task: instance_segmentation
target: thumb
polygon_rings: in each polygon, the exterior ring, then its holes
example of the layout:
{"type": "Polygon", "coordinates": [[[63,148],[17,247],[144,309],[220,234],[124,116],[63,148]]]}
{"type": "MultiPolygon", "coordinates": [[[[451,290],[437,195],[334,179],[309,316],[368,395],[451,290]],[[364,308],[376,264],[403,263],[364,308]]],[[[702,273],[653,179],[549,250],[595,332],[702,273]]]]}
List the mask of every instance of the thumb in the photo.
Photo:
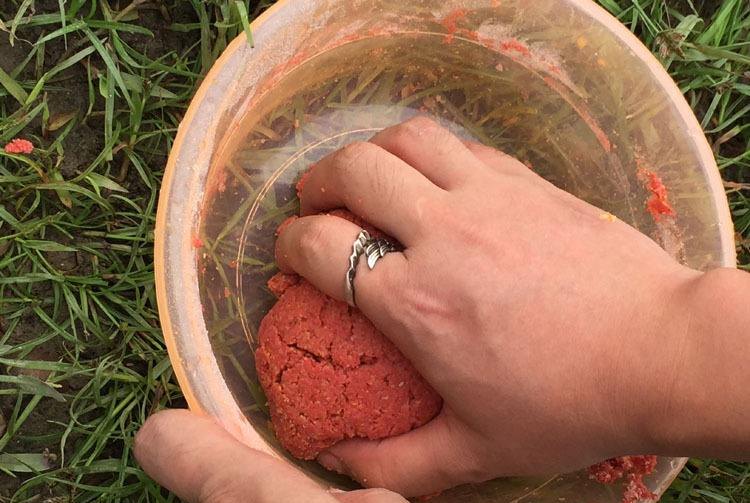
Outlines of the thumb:
{"type": "Polygon", "coordinates": [[[267,454],[255,450],[240,443],[210,419],[201,417],[186,410],[168,410],[157,413],[148,419],[135,438],[134,453],[141,466],[154,480],[173,492],[184,501],[195,503],[237,502],[250,501],[254,503],[336,503],[336,499],[294,468],[267,454]]]}
{"type": "Polygon", "coordinates": [[[483,481],[490,478],[481,467],[477,457],[471,450],[474,435],[445,409],[437,417],[425,425],[402,435],[382,440],[364,440],[358,439],[341,442],[320,454],[317,460],[327,469],[351,476],[367,487],[383,487],[406,496],[417,496],[435,493],[462,483],[483,481]]]}

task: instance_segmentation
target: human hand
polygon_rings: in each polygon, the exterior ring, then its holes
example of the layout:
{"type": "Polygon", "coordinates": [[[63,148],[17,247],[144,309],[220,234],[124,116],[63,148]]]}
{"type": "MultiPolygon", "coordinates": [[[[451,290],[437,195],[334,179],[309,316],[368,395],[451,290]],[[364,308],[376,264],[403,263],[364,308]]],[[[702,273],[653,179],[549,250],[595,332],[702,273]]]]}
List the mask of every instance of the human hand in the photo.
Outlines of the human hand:
{"type": "Polygon", "coordinates": [[[134,451],[136,458],[143,468],[153,479],[173,492],[183,501],[194,503],[238,503],[242,502],[265,503],[407,503],[402,497],[386,490],[379,489],[334,493],[328,492],[290,465],[239,443],[216,423],[185,410],[170,410],[158,413],[150,417],[136,436],[134,451]]]}
{"type": "Polygon", "coordinates": [[[406,495],[428,494],[464,482],[480,481],[503,475],[522,475],[570,471],[616,455],[656,453],[651,424],[655,416],[669,413],[663,399],[672,391],[684,361],[678,350],[686,333],[678,297],[701,274],[679,265],[654,242],[631,227],[546,182],[515,159],[482,145],[466,144],[428,119],[416,118],[378,133],[370,142],[352,144],[320,161],[307,176],[300,195],[303,216],[284,228],[277,242],[277,261],[282,270],[294,270],[330,296],[343,300],[347,259],[359,228],[346,220],[317,213],[344,207],[399,240],[406,249],[386,255],[371,272],[362,263],[355,281],[358,307],[405,354],[444,399],[443,412],[430,423],[409,433],[381,441],[353,440],[340,443],[318,457],[322,465],[351,475],[367,486],[385,487],[406,495]]]}

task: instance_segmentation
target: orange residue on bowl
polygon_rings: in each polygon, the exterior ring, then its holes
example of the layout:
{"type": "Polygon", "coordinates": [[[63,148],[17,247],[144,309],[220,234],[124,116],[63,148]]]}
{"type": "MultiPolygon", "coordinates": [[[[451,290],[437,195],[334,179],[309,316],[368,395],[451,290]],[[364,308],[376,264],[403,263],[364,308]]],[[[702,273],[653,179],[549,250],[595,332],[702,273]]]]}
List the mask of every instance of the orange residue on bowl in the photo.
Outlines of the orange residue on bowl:
{"type": "Polygon", "coordinates": [[[195,248],[201,248],[205,245],[204,244],[202,240],[198,235],[194,235],[192,238],[192,246],[195,248]]]}
{"type": "Polygon", "coordinates": [[[646,167],[642,160],[638,159],[637,162],[638,169],[637,174],[638,178],[644,183],[645,187],[651,194],[651,196],[646,203],[646,208],[656,223],[666,216],[675,217],[676,213],[669,202],[667,189],[662,180],[658,175],[646,167]]]}
{"type": "MultiPolygon", "coordinates": [[[[359,33],[352,33],[342,37],[337,41],[337,45],[341,45],[350,42],[356,41],[363,38],[359,33]]],[[[370,36],[377,36],[377,32],[373,30],[370,30],[369,33],[370,36]]]]}
{"type": "Polygon", "coordinates": [[[479,35],[476,31],[468,30],[459,30],[459,34],[460,32],[464,37],[473,41],[480,41],[480,37],[479,35]]]}
{"type": "Polygon", "coordinates": [[[283,63],[278,65],[267,74],[262,84],[257,87],[260,91],[256,94],[260,96],[266,91],[272,88],[286,74],[310,58],[317,54],[330,50],[347,43],[370,37],[375,37],[385,35],[390,33],[384,30],[369,29],[364,36],[361,32],[347,34],[332,40],[321,46],[316,46],[308,48],[297,53],[283,63]]]}
{"type": "Polygon", "coordinates": [[[294,68],[300,64],[308,58],[307,52],[303,51],[296,54],[290,58],[287,62],[285,66],[287,68],[294,68]]]}
{"type": "Polygon", "coordinates": [[[227,172],[226,168],[222,168],[217,170],[213,176],[213,178],[210,182],[215,186],[218,193],[222,193],[226,191],[227,185],[227,172]]]}
{"type": "Polygon", "coordinates": [[[525,57],[531,56],[531,51],[527,45],[520,41],[514,38],[512,38],[501,41],[499,46],[501,50],[508,52],[516,52],[525,57]]]}
{"type": "Polygon", "coordinates": [[[458,21],[466,16],[468,12],[467,9],[458,8],[448,13],[439,23],[443,25],[447,32],[444,38],[444,43],[451,44],[457,31],[457,25],[458,21]]]}

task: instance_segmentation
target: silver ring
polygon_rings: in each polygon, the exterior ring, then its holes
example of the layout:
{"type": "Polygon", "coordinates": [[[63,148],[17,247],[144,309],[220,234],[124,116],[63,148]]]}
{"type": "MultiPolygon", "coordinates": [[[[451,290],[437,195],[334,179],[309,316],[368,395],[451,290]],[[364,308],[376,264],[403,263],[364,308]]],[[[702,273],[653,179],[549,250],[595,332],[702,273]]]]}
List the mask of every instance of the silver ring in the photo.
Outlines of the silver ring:
{"type": "Polygon", "coordinates": [[[396,247],[394,243],[384,238],[379,238],[375,239],[371,239],[365,246],[365,255],[367,258],[367,264],[370,270],[372,270],[379,259],[391,252],[396,251],[396,247]]]}
{"type": "Polygon", "coordinates": [[[382,238],[372,238],[366,230],[361,230],[354,242],[352,246],[352,252],[349,258],[345,284],[345,293],[347,302],[351,307],[356,307],[354,281],[360,257],[364,254],[367,259],[367,264],[370,271],[374,268],[379,259],[389,253],[397,250],[396,245],[388,239],[382,238]]]}
{"type": "Polygon", "coordinates": [[[354,280],[359,259],[364,252],[366,243],[371,240],[371,236],[367,231],[363,229],[359,233],[352,245],[352,252],[349,257],[348,263],[348,267],[346,275],[345,288],[346,301],[350,306],[355,307],[355,299],[354,280]]]}

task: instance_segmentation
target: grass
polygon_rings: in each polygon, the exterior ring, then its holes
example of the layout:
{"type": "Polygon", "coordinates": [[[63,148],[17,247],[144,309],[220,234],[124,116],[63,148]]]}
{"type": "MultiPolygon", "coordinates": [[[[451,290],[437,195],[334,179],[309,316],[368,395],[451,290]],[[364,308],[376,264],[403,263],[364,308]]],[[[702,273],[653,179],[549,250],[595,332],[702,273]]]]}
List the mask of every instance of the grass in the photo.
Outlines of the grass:
{"type": "MultiPolygon", "coordinates": [[[[156,487],[136,466],[131,456],[132,438],[139,425],[155,409],[184,405],[171,371],[159,329],[153,282],[153,227],[157,194],[165,160],[182,116],[203,75],[232,38],[247,28],[247,23],[272,1],[178,1],[166,2],[87,0],[11,0],[0,3],[0,146],[17,135],[33,140],[37,148],[30,157],[0,153],[0,412],[0,501],[174,501],[173,497],[156,487]]],[[[750,269],[750,6],[744,0],[599,0],[657,54],[688,98],[714,147],[734,214],[741,267],[750,269]]],[[[735,502],[750,500],[750,465],[745,464],[692,459],[663,501],[735,502]]]]}

